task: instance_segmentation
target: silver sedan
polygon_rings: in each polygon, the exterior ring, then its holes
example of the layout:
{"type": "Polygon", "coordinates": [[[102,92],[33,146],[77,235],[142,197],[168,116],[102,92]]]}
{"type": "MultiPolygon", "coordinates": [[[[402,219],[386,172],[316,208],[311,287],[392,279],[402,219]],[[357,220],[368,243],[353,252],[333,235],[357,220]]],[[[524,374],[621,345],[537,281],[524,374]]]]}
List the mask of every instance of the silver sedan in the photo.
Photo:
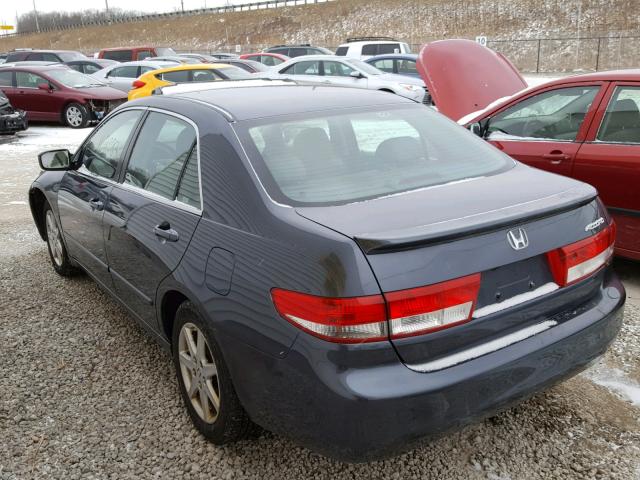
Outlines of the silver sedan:
{"type": "Polygon", "coordinates": [[[119,63],[107,67],[90,75],[99,79],[114,88],[127,92],[132,89],[132,84],[134,80],[143,74],[153,70],[180,65],[180,62],[164,61],[133,61],[129,62],[119,63]]]}

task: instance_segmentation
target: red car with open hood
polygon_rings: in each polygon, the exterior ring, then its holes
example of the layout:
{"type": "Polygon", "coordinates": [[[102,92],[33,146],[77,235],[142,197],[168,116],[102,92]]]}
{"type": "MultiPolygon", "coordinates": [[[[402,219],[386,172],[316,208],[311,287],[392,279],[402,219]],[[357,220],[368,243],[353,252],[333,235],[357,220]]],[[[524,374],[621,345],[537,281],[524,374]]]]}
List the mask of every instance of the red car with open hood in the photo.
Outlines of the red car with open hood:
{"type": "Polygon", "coordinates": [[[443,40],[426,45],[420,53],[417,66],[439,111],[473,131],[510,156],[531,166],[584,181],[595,187],[617,223],[616,254],[640,261],[640,70],[607,71],[566,77],[530,88],[515,67],[503,56],[468,40],[443,40]]]}

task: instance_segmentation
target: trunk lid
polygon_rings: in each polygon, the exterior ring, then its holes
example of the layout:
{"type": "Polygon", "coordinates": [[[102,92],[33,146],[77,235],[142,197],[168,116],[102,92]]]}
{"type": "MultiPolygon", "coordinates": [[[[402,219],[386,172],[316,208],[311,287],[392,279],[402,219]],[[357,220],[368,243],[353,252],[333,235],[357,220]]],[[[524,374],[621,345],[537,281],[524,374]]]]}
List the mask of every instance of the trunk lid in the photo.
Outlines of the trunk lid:
{"type": "Polygon", "coordinates": [[[512,63],[503,55],[469,40],[456,39],[432,42],[422,48],[417,61],[417,69],[425,83],[439,112],[456,121],[470,113],[482,110],[500,98],[507,97],[527,88],[527,83],[512,63]]]}
{"type": "MultiPolygon", "coordinates": [[[[595,190],[588,185],[518,164],[507,173],[341,206],[295,208],[298,214],[354,239],[365,254],[383,294],[430,285],[480,273],[480,287],[471,322],[430,333],[391,340],[401,360],[410,367],[436,361],[471,347],[485,344],[522,329],[535,328],[541,314],[554,314],[567,307],[566,292],[552,294],[557,288],[545,253],[593,235],[586,226],[606,215],[597,201],[595,190]],[[506,235],[514,229],[525,229],[529,246],[516,251],[510,244],[506,235]],[[518,305],[527,305],[531,309],[530,301],[543,296],[546,302],[536,304],[533,312],[523,312],[518,305]]],[[[577,303],[590,294],[586,287],[579,292],[568,288],[577,303]]]]}

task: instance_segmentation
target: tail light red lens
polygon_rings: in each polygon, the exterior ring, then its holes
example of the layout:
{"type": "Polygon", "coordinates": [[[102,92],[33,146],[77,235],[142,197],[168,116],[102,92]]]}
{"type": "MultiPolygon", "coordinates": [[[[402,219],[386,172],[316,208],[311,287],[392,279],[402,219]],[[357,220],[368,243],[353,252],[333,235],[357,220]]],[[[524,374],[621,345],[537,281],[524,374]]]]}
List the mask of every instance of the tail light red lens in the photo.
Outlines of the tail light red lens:
{"type": "Polygon", "coordinates": [[[146,84],[146,83],[140,80],[135,80],[132,84],[133,88],[135,89],[144,87],[146,84]]]}
{"type": "Polygon", "coordinates": [[[331,341],[341,343],[354,343],[384,340],[388,337],[384,298],[380,295],[344,298],[321,297],[280,289],[273,289],[271,293],[275,307],[281,316],[296,326],[315,336],[331,341]]]}
{"type": "Polygon", "coordinates": [[[616,224],[612,221],[610,225],[593,236],[546,253],[555,282],[561,287],[577,282],[596,271],[608,263],[613,254],[616,231],[616,224]]]}
{"type": "Polygon", "coordinates": [[[411,289],[385,293],[390,327],[390,337],[395,338],[424,334],[461,324],[470,321],[477,298],[480,286],[481,274],[477,273],[472,275],[432,285],[411,289]]]}
{"type": "Polygon", "coordinates": [[[280,289],[273,289],[271,293],[276,308],[281,316],[299,328],[322,339],[340,343],[355,343],[385,340],[389,337],[398,338],[426,333],[454,326],[470,320],[480,287],[480,274],[475,274],[470,276],[419,288],[386,293],[384,297],[380,295],[344,298],[321,297],[280,289]],[[392,332],[388,332],[387,318],[392,332]]]}

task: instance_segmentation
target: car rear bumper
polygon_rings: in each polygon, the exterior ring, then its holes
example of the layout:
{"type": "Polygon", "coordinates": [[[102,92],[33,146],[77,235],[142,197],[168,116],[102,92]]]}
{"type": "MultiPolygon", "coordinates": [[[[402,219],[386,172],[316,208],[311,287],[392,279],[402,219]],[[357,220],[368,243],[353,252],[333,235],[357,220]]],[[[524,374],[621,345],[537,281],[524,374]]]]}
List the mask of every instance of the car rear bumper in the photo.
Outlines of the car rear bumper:
{"type": "Polygon", "coordinates": [[[579,372],[604,353],[620,329],[626,292],[617,278],[609,269],[596,297],[589,300],[589,308],[581,310],[576,316],[536,335],[505,348],[443,370],[427,373],[414,372],[396,359],[392,361],[379,352],[371,353],[383,362],[377,366],[342,364],[344,347],[328,347],[326,343],[301,333],[285,359],[268,358],[255,350],[235,344],[226,353],[239,397],[254,421],[268,429],[288,436],[311,449],[339,460],[357,462],[375,459],[402,451],[422,440],[429,439],[496,413],[579,372]]]}

